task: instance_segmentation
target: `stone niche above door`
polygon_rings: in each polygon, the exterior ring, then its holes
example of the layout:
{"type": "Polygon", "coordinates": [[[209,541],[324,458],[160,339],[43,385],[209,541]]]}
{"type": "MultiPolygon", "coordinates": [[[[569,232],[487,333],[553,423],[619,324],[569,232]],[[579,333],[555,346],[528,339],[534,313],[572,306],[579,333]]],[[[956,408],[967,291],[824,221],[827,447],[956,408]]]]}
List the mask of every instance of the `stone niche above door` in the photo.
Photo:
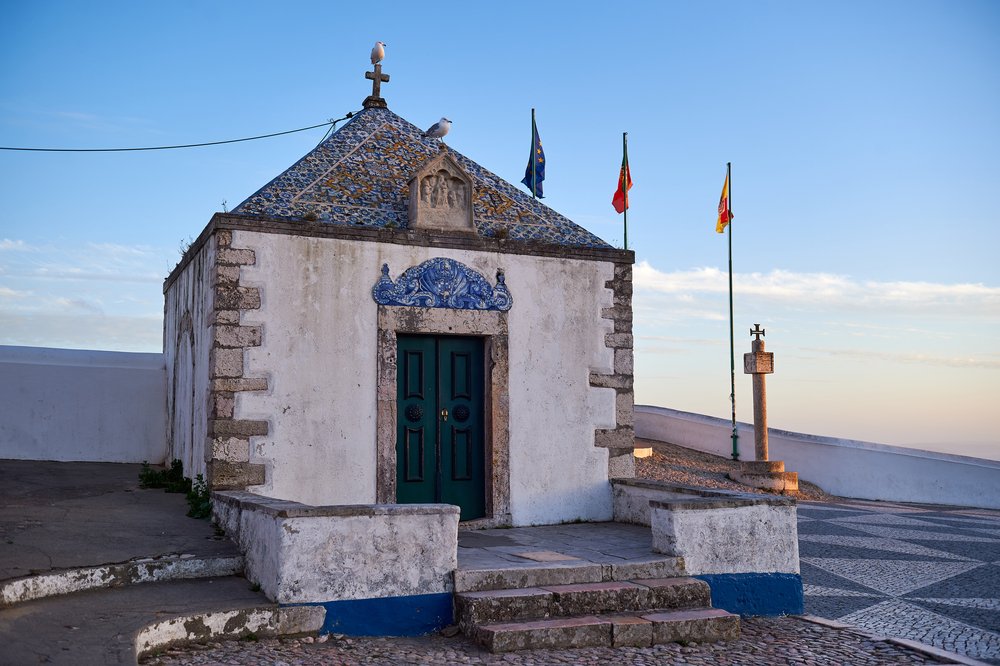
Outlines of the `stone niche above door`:
{"type": "Polygon", "coordinates": [[[476,231],[473,219],[473,180],[450,154],[443,152],[423,165],[409,182],[410,199],[409,206],[409,227],[415,229],[461,233],[475,235],[476,231]]]}

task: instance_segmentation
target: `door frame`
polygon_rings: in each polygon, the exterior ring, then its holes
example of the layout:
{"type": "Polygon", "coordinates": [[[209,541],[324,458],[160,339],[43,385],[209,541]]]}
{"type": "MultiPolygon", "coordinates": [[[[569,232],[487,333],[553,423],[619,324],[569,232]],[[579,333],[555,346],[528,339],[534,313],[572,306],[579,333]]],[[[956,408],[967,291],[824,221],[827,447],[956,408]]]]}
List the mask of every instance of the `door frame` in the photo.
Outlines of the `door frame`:
{"type": "Polygon", "coordinates": [[[509,424],[509,353],[507,312],[378,305],[376,448],[376,503],[396,504],[397,370],[397,335],[402,334],[433,335],[451,335],[484,338],[484,430],[486,501],[486,517],[462,523],[471,527],[497,527],[510,526],[509,424]]]}

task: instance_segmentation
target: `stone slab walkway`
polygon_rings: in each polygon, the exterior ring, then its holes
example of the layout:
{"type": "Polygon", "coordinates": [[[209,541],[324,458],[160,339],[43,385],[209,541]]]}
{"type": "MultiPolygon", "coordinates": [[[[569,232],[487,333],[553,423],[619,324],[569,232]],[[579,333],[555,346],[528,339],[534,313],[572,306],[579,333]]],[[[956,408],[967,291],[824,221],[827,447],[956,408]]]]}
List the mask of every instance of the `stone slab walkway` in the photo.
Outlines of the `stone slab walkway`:
{"type": "Polygon", "coordinates": [[[663,560],[663,556],[653,553],[651,532],[648,527],[619,523],[599,523],[573,524],[459,532],[458,555],[458,569],[525,568],[590,563],[609,564],[637,563],[663,560]]]}

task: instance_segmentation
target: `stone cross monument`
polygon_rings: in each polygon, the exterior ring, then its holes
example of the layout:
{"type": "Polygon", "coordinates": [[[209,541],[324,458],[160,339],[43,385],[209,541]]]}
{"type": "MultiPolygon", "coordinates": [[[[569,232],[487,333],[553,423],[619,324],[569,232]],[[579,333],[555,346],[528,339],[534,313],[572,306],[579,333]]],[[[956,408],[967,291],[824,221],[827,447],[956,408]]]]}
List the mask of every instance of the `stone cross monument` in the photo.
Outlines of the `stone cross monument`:
{"type": "Polygon", "coordinates": [[[760,324],[755,324],[755,328],[750,331],[751,336],[756,336],[752,343],[752,352],[744,355],[744,373],[752,375],[755,443],[755,459],[759,461],[768,461],[768,441],[766,393],[765,375],[773,373],[773,353],[765,352],[765,344],[762,338],[765,334],[765,330],[760,328],[760,324]]]}
{"type": "Polygon", "coordinates": [[[376,63],[372,72],[365,72],[365,78],[372,81],[372,94],[363,101],[363,108],[369,108],[373,107],[382,108],[387,108],[387,103],[380,95],[380,89],[381,83],[387,83],[390,79],[390,75],[382,73],[382,68],[381,63],[376,63]]]}
{"type": "Polygon", "coordinates": [[[752,342],[752,352],[744,355],[744,373],[752,375],[753,389],[755,446],[755,460],[740,462],[740,469],[729,474],[730,478],[744,484],[758,488],[782,492],[798,491],[797,472],[785,472],[783,461],[770,461],[768,450],[767,406],[766,402],[765,375],[773,373],[773,353],[766,352],[763,337],[765,333],[758,323],[749,333],[756,338],[752,342]]]}

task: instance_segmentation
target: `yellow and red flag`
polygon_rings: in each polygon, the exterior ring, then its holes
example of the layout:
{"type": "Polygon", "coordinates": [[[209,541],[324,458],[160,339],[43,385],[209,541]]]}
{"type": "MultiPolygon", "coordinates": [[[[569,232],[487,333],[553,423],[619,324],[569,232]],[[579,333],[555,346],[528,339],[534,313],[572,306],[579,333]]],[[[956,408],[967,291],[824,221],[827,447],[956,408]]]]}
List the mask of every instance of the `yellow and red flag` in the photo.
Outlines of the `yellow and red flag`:
{"type": "Polygon", "coordinates": [[[628,164],[627,149],[625,149],[618,182],[618,187],[613,197],[612,204],[617,213],[622,214],[628,207],[628,191],[633,185],[628,164]]]}
{"type": "Polygon", "coordinates": [[[718,207],[718,215],[716,229],[716,233],[724,233],[726,227],[734,217],[730,207],[730,175],[728,165],[727,172],[718,207]]]}

